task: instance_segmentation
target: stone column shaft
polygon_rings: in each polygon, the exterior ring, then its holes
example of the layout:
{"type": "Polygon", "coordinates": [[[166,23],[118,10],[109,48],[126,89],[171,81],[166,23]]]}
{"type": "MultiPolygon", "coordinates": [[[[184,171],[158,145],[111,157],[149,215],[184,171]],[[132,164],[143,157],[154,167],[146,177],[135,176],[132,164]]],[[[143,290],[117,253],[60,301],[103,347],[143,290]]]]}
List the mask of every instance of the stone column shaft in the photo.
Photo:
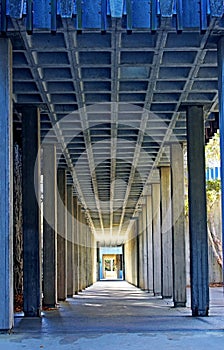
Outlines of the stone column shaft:
{"type": "Polygon", "coordinates": [[[64,169],[58,169],[57,176],[58,191],[57,206],[58,213],[57,216],[58,219],[57,224],[57,260],[58,282],[58,300],[62,301],[66,299],[67,295],[67,215],[66,210],[67,196],[66,177],[66,173],[64,169]]]}
{"type": "Polygon", "coordinates": [[[154,294],[157,295],[161,295],[162,290],[161,275],[161,267],[162,269],[161,262],[161,228],[160,207],[160,184],[152,184],[152,206],[153,222],[152,226],[153,228],[153,264],[154,290],[154,294]]]}
{"type": "Polygon", "coordinates": [[[27,106],[22,108],[22,130],[23,158],[22,166],[23,168],[23,222],[23,246],[24,268],[23,278],[24,284],[24,312],[25,316],[33,317],[40,316],[41,308],[41,282],[42,278],[41,259],[41,247],[40,214],[39,202],[40,200],[40,152],[38,152],[40,148],[40,114],[38,108],[31,106],[27,106]]]}
{"type": "Polygon", "coordinates": [[[142,253],[143,257],[143,288],[144,290],[148,290],[148,240],[147,233],[148,235],[147,226],[147,212],[146,214],[147,208],[145,203],[142,208],[142,212],[143,230],[143,234],[142,232],[143,240],[143,249],[142,253]]]}
{"type": "Polygon", "coordinates": [[[186,306],[186,267],[185,244],[185,224],[184,211],[185,207],[184,186],[184,172],[183,153],[183,149],[182,145],[178,144],[171,144],[171,165],[172,171],[171,175],[172,189],[172,215],[173,257],[173,296],[174,306],[177,307],[186,306]]]}
{"type": "Polygon", "coordinates": [[[148,195],[146,200],[147,212],[147,255],[148,259],[147,263],[148,275],[148,291],[151,293],[153,293],[154,289],[154,277],[153,270],[154,272],[153,263],[153,245],[152,226],[152,196],[150,195],[148,195]]]}
{"type": "Polygon", "coordinates": [[[173,246],[173,294],[174,306],[179,307],[186,305],[186,268],[185,245],[185,220],[184,213],[185,207],[184,184],[184,173],[183,154],[183,150],[182,145],[178,144],[172,144],[171,148],[172,186],[172,224],[173,246]]]}
{"type": "Polygon", "coordinates": [[[170,167],[160,167],[161,189],[161,233],[162,255],[162,298],[171,298],[173,295],[173,284],[172,261],[172,227],[171,204],[171,184],[170,167]]]}
{"type": "Polygon", "coordinates": [[[52,307],[56,306],[57,300],[57,180],[56,157],[56,149],[55,145],[48,144],[43,146],[43,194],[44,198],[43,201],[43,293],[44,297],[43,302],[45,306],[52,307]]]}
{"type": "Polygon", "coordinates": [[[73,279],[73,294],[77,294],[78,292],[78,245],[77,241],[78,227],[77,208],[78,207],[77,202],[77,197],[73,197],[74,215],[74,260],[73,279]]]}
{"type": "Polygon", "coordinates": [[[204,141],[204,125],[203,106],[189,106],[187,109],[187,129],[188,161],[189,195],[189,222],[190,244],[190,256],[191,278],[191,307],[193,316],[207,316],[209,308],[209,292],[208,269],[208,248],[207,225],[206,191],[205,188],[205,164],[204,141]]]}
{"type": "Polygon", "coordinates": [[[12,328],[14,320],[13,317],[13,205],[13,194],[12,145],[12,49],[10,41],[5,38],[0,38],[0,122],[0,134],[1,138],[0,149],[0,165],[2,170],[1,174],[0,189],[1,200],[0,203],[0,281],[1,288],[0,309],[0,330],[8,330],[12,328]]]}
{"type": "Polygon", "coordinates": [[[74,216],[73,195],[73,186],[68,184],[67,189],[67,296],[72,298],[73,294],[73,288],[74,290],[73,281],[74,258],[74,216]]]}

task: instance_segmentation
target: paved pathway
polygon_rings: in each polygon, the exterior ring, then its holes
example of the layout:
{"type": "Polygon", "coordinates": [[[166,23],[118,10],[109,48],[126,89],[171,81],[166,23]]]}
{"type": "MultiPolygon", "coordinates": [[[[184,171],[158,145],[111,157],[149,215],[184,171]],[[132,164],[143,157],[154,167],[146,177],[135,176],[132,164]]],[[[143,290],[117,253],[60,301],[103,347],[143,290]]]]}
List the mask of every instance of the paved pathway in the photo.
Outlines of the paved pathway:
{"type": "Polygon", "coordinates": [[[45,312],[41,319],[34,319],[24,318],[17,314],[15,320],[15,326],[12,334],[8,335],[4,334],[0,335],[0,349],[30,349],[69,350],[73,349],[82,350],[113,350],[156,349],[160,350],[167,349],[213,349],[217,350],[223,349],[224,343],[224,297],[222,288],[214,288],[210,289],[211,302],[210,316],[205,318],[191,318],[190,307],[173,309],[171,301],[153,297],[146,293],[123,281],[102,281],[95,284],[78,295],[61,304],[57,310],[45,312]]]}

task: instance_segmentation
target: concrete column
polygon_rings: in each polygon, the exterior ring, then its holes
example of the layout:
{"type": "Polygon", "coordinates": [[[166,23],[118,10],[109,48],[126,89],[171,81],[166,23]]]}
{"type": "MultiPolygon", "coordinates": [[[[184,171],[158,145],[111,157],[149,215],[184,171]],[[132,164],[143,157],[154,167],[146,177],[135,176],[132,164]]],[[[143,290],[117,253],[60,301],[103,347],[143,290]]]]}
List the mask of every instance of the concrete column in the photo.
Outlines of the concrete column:
{"type": "Polygon", "coordinates": [[[147,228],[147,208],[145,203],[142,208],[142,212],[143,230],[142,234],[143,238],[143,288],[144,290],[148,290],[148,240],[147,233],[148,235],[147,228]]]}
{"type": "Polygon", "coordinates": [[[73,281],[74,258],[74,216],[73,195],[73,186],[68,184],[67,189],[67,296],[72,298],[73,294],[73,288],[74,290],[73,281]]]}
{"type": "Polygon", "coordinates": [[[82,236],[82,220],[81,205],[79,205],[78,208],[78,223],[79,221],[78,230],[78,258],[79,274],[78,272],[79,278],[79,292],[83,291],[82,290],[82,240],[81,242],[82,236]]]}
{"type": "Polygon", "coordinates": [[[96,250],[97,252],[96,245],[96,240],[94,235],[91,230],[90,234],[91,244],[91,255],[90,259],[91,269],[91,277],[90,275],[91,280],[91,284],[95,283],[97,279],[97,257],[96,250]]]}
{"type": "Polygon", "coordinates": [[[0,122],[0,135],[1,139],[0,148],[0,164],[1,170],[0,193],[1,197],[0,206],[0,282],[1,289],[0,308],[0,330],[10,330],[13,326],[13,196],[12,161],[13,157],[12,152],[12,50],[10,41],[5,38],[0,38],[0,122]]]}
{"type": "Polygon", "coordinates": [[[149,194],[146,198],[146,205],[147,211],[146,215],[147,225],[147,264],[148,284],[148,291],[151,293],[153,293],[154,289],[154,283],[153,270],[154,272],[153,263],[153,244],[152,225],[152,196],[150,195],[149,194]]]}
{"type": "Polygon", "coordinates": [[[143,217],[142,212],[139,213],[138,228],[139,228],[138,235],[138,249],[139,259],[138,263],[139,281],[139,286],[142,290],[144,287],[144,280],[143,263],[143,258],[144,260],[143,251],[143,217]]]}
{"type": "Polygon", "coordinates": [[[154,289],[154,294],[157,295],[161,295],[162,290],[161,275],[161,229],[160,208],[160,184],[152,184],[152,213],[153,219],[152,223],[153,241],[153,267],[154,289]]]}
{"type": "Polygon", "coordinates": [[[73,278],[73,294],[77,294],[78,292],[78,254],[77,235],[77,229],[78,225],[77,212],[77,197],[73,197],[74,215],[74,259],[73,278]]]}
{"type": "Polygon", "coordinates": [[[133,249],[132,254],[133,257],[133,254],[136,255],[136,258],[132,260],[133,262],[133,272],[135,267],[136,273],[136,286],[139,287],[140,287],[140,273],[139,268],[140,262],[139,245],[139,216],[135,221],[135,236],[136,234],[135,242],[135,252],[133,249]]]}
{"type": "Polygon", "coordinates": [[[96,277],[97,281],[99,281],[101,277],[100,276],[100,249],[99,242],[96,242],[96,254],[97,260],[96,273],[96,277]]]}
{"type": "Polygon", "coordinates": [[[89,278],[90,265],[89,258],[90,257],[89,250],[89,229],[90,228],[86,227],[86,287],[88,287],[90,285],[89,278]]]}
{"type": "Polygon", "coordinates": [[[92,276],[92,260],[91,258],[92,254],[92,250],[91,235],[91,231],[89,227],[88,226],[87,236],[88,240],[87,238],[87,269],[88,281],[88,285],[89,287],[92,283],[91,274],[92,276]]]}
{"type": "Polygon", "coordinates": [[[86,286],[84,287],[88,287],[89,286],[88,277],[89,268],[88,263],[88,244],[89,246],[88,239],[88,228],[86,224],[86,232],[85,239],[86,237],[85,244],[85,254],[86,270],[86,286]]]}
{"type": "Polygon", "coordinates": [[[94,235],[91,230],[91,259],[90,257],[91,265],[91,284],[95,283],[97,280],[97,255],[96,240],[94,235]]]}
{"type": "Polygon", "coordinates": [[[122,247],[122,261],[123,275],[123,279],[124,281],[126,277],[125,274],[125,244],[123,244],[122,247]]]}
{"type": "Polygon", "coordinates": [[[183,152],[182,145],[178,144],[171,144],[171,162],[172,174],[171,178],[172,186],[172,224],[173,246],[173,296],[174,306],[177,307],[186,306],[186,268],[185,245],[185,228],[184,207],[184,203],[185,199],[184,194],[184,175],[183,152]]]}
{"type": "Polygon", "coordinates": [[[96,263],[97,263],[95,259],[94,261],[94,249],[95,251],[94,247],[95,243],[94,235],[92,233],[91,229],[89,229],[90,239],[90,255],[89,259],[90,269],[90,285],[92,285],[94,280],[94,278],[95,277],[96,280],[96,276],[94,276],[94,274],[95,269],[96,271],[96,263]]]}
{"type": "Polygon", "coordinates": [[[172,261],[172,227],[171,204],[171,184],[170,167],[160,167],[161,191],[161,235],[162,257],[162,298],[171,298],[173,295],[173,284],[172,261]]]}
{"type": "Polygon", "coordinates": [[[23,278],[24,284],[24,312],[25,316],[33,317],[40,316],[41,308],[41,274],[41,248],[40,225],[40,211],[38,202],[40,199],[40,152],[38,152],[40,147],[40,117],[39,110],[35,107],[31,106],[27,106],[22,109],[22,132],[23,154],[23,192],[23,246],[24,268],[23,278]]]}
{"type": "Polygon", "coordinates": [[[55,145],[48,144],[43,146],[43,192],[44,196],[43,203],[43,297],[44,295],[43,301],[44,305],[50,307],[54,307],[57,302],[57,179],[56,156],[56,149],[55,145]]]}
{"type": "Polygon", "coordinates": [[[81,265],[82,268],[81,272],[82,282],[82,290],[84,290],[86,286],[86,257],[85,250],[86,232],[86,228],[84,224],[84,213],[82,210],[82,230],[81,243],[82,241],[81,252],[82,252],[81,257],[82,264],[81,265]]]}
{"type": "Polygon", "coordinates": [[[81,288],[83,291],[86,287],[86,229],[84,212],[82,210],[81,212],[81,220],[82,224],[81,229],[81,288]]]}
{"type": "Polygon", "coordinates": [[[205,184],[205,165],[204,142],[204,127],[203,106],[189,106],[187,109],[187,133],[188,157],[189,191],[189,221],[190,243],[190,255],[191,277],[191,300],[192,316],[207,316],[209,307],[209,292],[208,269],[208,253],[207,220],[206,195],[205,184]]]}
{"type": "Polygon", "coordinates": [[[58,218],[57,225],[57,256],[58,284],[57,283],[58,291],[58,300],[62,301],[66,299],[67,295],[67,219],[66,208],[67,198],[66,175],[66,171],[63,169],[58,169],[57,174],[58,195],[57,202],[57,211],[58,209],[57,218],[58,218]]]}
{"type": "MultiPolygon", "coordinates": [[[[224,260],[224,39],[222,36],[219,38],[218,45],[218,81],[219,103],[219,117],[220,139],[220,143],[221,173],[221,191],[222,213],[222,238],[223,262],[224,260]]],[[[223,282],[224,280],[224,263],[223,265],[223,282]]]]}

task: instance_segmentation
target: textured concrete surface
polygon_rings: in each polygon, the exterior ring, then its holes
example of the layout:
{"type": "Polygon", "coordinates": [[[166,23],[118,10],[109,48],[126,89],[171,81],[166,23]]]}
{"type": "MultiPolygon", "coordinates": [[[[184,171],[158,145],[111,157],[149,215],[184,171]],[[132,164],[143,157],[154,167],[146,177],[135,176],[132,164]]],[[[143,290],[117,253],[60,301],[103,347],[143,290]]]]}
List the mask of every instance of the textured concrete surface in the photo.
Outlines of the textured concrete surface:
{"type": "Polygon", "coordinates": [[[214,288],[210,289],[211,301],[210,317],[201,318],[193,318],[189,307],[173,309],[171,301],[153,297],[146,293],[123,281],[102,281],[95,284],[76,296],[60,304],[59,308],[55,310],[44,312],[42,318],[25,318],[18,314],[15,318],[15,326],[12,334],[0,334],[0,349],[57,349],[68,350],[73,349],[82,350],[86,349],[91,350],[142,349],[176,349],[180,348],[187,349],[222,349],[224,340],[224,297],[222,288],[214,288]]]}

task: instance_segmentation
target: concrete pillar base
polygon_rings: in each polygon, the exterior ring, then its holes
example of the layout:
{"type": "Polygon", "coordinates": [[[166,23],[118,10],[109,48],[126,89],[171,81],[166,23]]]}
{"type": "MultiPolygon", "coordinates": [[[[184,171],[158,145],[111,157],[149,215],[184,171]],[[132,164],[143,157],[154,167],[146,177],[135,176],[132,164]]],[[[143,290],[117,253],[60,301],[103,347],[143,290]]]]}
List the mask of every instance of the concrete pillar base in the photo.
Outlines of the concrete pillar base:
{"type": "Polygon", "coordinates": [[[208,308],[204,310],[200,310],[196,309],[192,310],[192,316],[195,317],[205,317],[209,316],[209,308],[208,308]]]}
{"type": "Polygon", "coordinates": [[[175,308],[182,307],[186,307],[186,303],[184,302],[174,302],[174,306],[175,308]]]}

